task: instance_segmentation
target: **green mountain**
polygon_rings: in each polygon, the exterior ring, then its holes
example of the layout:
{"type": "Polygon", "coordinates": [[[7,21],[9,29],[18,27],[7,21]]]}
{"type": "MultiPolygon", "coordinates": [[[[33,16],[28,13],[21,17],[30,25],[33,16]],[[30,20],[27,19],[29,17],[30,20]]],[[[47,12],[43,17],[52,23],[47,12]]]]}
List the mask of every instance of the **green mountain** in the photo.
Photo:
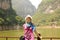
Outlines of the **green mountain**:
{"type": "Polygon", "coordinates": [[[41,25],[52,25],[53,24],[60,25],[60,0],[43,0],[39,6],[36,13],[33,17],[33,21],[35,24],[40,26],[41,25]]]}
{"type": "Polygon", "coordinates": [[[17,26],[20,25],[21,26],[23,22],[23,18],[17,15],[15,11],[12,7],[12,5],[11,0],[0,0],[0,30],[8,30],[13,29],[17,29],[16,24],[17,26]]]}
{"type": "Polygon", "coordinates": [[[18,15],[24,17],[29,14],[32,15],[33,15],[36,9],[31,3],[29,0],[12,0],[12,5],[18,15]]]}
{"type": "Polygon", "coordinates": [[[53,10],[59,9],[60,7],[60,0],[43,0],[41,4],[39,6],[38,11],[41,12],[50,13],[55,11],[53,10]]]}

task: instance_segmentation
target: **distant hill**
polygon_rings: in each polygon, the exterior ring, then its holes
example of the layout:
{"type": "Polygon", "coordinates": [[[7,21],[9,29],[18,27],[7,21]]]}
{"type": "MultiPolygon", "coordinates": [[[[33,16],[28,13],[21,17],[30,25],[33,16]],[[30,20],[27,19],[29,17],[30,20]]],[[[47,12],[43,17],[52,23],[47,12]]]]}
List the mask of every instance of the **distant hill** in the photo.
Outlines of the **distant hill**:
{"type": "Polygon", "coordinates": [[[52,12],[57,9],[60,8],[60,0],[43,0],[39,6],[38,11],[41,12],[49,13],[52,12]]]}
{"type": "Polygon", "coordinates": [[[36,9],[31,3],[29,0],[12,0],[12,5],[18,15],[24,17],[29,14],[32,15],[33,15],[36,10],[36,9]]]}
{"type": "Polygon", "coordinates": [[[33,17],[33,22],[37,25],[50,25],[54,23],[57,25],[60,25],[60,0],[43,0],[41,4],[39,6],[36,13],[33,17]]]}

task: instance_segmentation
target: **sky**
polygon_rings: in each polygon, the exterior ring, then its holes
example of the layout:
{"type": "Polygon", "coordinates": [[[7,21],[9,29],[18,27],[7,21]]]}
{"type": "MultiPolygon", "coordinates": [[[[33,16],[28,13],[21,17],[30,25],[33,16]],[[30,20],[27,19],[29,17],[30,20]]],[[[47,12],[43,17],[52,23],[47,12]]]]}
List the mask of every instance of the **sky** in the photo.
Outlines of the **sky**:
{"type": "Polygon", "coordinates": [[[42,0],[29,0],[36,8],[37,9],[42,0]]]}

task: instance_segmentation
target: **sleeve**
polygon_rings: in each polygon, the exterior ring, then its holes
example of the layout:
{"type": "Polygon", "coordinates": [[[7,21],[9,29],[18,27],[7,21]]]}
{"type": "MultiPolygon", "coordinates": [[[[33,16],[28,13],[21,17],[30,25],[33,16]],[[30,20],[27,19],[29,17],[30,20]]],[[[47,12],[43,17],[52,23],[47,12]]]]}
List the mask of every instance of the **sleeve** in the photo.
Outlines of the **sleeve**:
{"type": "Polygon", "coordinates": [[[26,25],[24,23],[23,28],[26,29],[26,25]]]}

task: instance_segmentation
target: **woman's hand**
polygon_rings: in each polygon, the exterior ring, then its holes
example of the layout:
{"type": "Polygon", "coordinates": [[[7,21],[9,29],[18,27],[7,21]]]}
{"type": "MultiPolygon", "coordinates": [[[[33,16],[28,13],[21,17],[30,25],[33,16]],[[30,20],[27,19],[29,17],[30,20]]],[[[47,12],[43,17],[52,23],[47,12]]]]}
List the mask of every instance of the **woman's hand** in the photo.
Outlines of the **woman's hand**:
{"type": "Polygon", "coordinates": [[[38,37],[42,38],[41,34],[36,31],[36,28],[35,31],[34,31],[37,36],[38,37]]]}
{"type": "Polygon", "coordinates": [[[37,36],[41,35],[36,31],[36,28],[34,31],[37,36]]]}
{"type": "Polygon", "coordinates": [[[37,36],[38,37],[42,36],[38,33],[37,36]]]}

